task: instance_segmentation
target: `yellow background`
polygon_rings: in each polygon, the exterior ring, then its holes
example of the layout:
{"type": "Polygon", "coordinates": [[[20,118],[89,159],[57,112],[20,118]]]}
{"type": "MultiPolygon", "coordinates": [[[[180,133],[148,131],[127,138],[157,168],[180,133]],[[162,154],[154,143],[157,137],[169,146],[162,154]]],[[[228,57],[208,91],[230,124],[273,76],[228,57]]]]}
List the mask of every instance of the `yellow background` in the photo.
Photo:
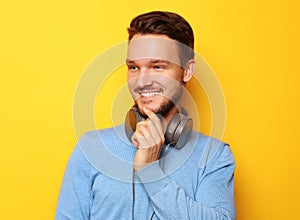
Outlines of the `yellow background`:
{"type": "MultiPolygon", "coordinates": [[[[237,214],[237,219],[244,220],[286,219],[291,220],[300,219],[299,204],[300,193],[299,138],[300,110],[299,97],[300,93],[298,64],[300,56],[299,31],[299,4],[296,0],[264,1],[255,0],[249,1],[186,0],[102,1],[39,1],[35,0],[23,1],[12,0],[0,3],[0,69],[1,73],[0,88],[1,105],[0,112],[1,145],[0,168],[1,179],[0,186],[0,219],[53,219],[58,195],[66,163],[76,142],[72,121],[72,103],[77,84],[85,68],[100,52],[127,39],[126,29],[132,17],[143,12],[160,9],[178,12],[190,22],[195,32],[196,42],[196,51],[202,55],[212,67],[220,80],[226,100],[227,110],[227,121],[224,140],[230,143],[236,159],[237,167],[235,175],[237,214]]],[[[98,123],[99,127],[111,126],[110,111],[96,110],[106,118],[98,123]]],[[[101,107],[109,106],[110,97],[103,99],[101,107]]],[[[208,130],[208,124],[203,127],[204,132],[208,130]]],[[[117,83],[111,89],[117,91],[117,83]]]]}

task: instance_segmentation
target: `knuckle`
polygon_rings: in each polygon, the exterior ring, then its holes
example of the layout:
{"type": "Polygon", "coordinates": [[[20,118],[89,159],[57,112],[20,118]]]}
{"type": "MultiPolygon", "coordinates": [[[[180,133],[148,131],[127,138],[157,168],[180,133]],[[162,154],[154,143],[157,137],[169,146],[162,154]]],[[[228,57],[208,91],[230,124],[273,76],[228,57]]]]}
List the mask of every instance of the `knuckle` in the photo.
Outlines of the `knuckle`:
{"type": "Polygon", "coordinates": [[[136,130],[138,130],[146,128],[149,124],[149,122],[145,121],[140,121],[142,122],[138,122],[136,125],[136,130]]]}
{"type": "Polygon", "coordinates": [[[160,121],[159,116],[158,118],[155,114],[152,118],[152,120],[156,123],[160,123],[160,121]]]}

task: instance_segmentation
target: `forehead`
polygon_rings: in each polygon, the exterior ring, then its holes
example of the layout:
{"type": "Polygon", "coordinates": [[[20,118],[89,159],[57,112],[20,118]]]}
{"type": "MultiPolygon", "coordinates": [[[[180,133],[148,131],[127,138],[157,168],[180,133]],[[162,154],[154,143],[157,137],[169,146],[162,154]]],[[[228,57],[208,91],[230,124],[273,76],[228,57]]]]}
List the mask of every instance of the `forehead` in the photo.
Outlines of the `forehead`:
{"type": "Polygon", "coordinates": [[[180,65],[179,51],[178,42],[169,38],[168,36],[164,35],[135,35],[130,41],[128,45],[127,60],[134,61],[146,59],[157,60],[162,60],[174,63],[180,65]]]}

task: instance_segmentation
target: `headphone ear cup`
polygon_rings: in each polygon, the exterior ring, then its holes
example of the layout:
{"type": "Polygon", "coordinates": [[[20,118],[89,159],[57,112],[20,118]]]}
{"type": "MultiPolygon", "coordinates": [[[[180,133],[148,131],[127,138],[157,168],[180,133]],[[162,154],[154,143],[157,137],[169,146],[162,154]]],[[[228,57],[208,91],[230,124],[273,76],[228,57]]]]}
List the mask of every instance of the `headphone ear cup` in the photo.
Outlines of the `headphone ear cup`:
{"type": "Polygon", "coordinates": [[[144,120],[144,119],[139,113],[137,109],[138,108],[133,107],[127,112],[125,122],[125,131],[128,138],[131,142],[131,138],[134,133],[136,129],[136,124],[139,122],[144,120]]]}
{"type": "Polygon", "coordinates": [[[172,119],[168,125],[166,130],[165,137],[168,143],[171,143],[176,149],[180,149],[186,144],[190,137],[192,130],[193,126],[193,122],[192,119],[182,114],[178,113],[179,114],[174,115],[172,119]]]}

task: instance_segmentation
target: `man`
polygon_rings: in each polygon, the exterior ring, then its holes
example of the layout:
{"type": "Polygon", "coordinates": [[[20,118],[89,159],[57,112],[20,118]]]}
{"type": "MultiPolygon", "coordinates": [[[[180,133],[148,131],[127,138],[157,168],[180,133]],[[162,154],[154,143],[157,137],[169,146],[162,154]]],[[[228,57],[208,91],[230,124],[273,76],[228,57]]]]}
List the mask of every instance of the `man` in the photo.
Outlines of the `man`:
{"type": "Polygon", "coordinates": [[[204,219],[235,219],[235,206],[234,201],[233,178],[235,163],[228,145],[212,138],[191,130],[191,120],[181,106],[182,96],[185,90],[185,85],[192,77],[195,69],[194,52],[194,37],[192,29],[186,20],[177,14],[168,12],[155,11],[140,15],[133,19],[128,29],[129,39],[127,58],[126,63],[128,67],[128,86],[135,104],[128,114],[125,124],[112,128],[86,133],[79,141],[68,163],[60,194],[57,208],[56,219],[204,219]]]}

